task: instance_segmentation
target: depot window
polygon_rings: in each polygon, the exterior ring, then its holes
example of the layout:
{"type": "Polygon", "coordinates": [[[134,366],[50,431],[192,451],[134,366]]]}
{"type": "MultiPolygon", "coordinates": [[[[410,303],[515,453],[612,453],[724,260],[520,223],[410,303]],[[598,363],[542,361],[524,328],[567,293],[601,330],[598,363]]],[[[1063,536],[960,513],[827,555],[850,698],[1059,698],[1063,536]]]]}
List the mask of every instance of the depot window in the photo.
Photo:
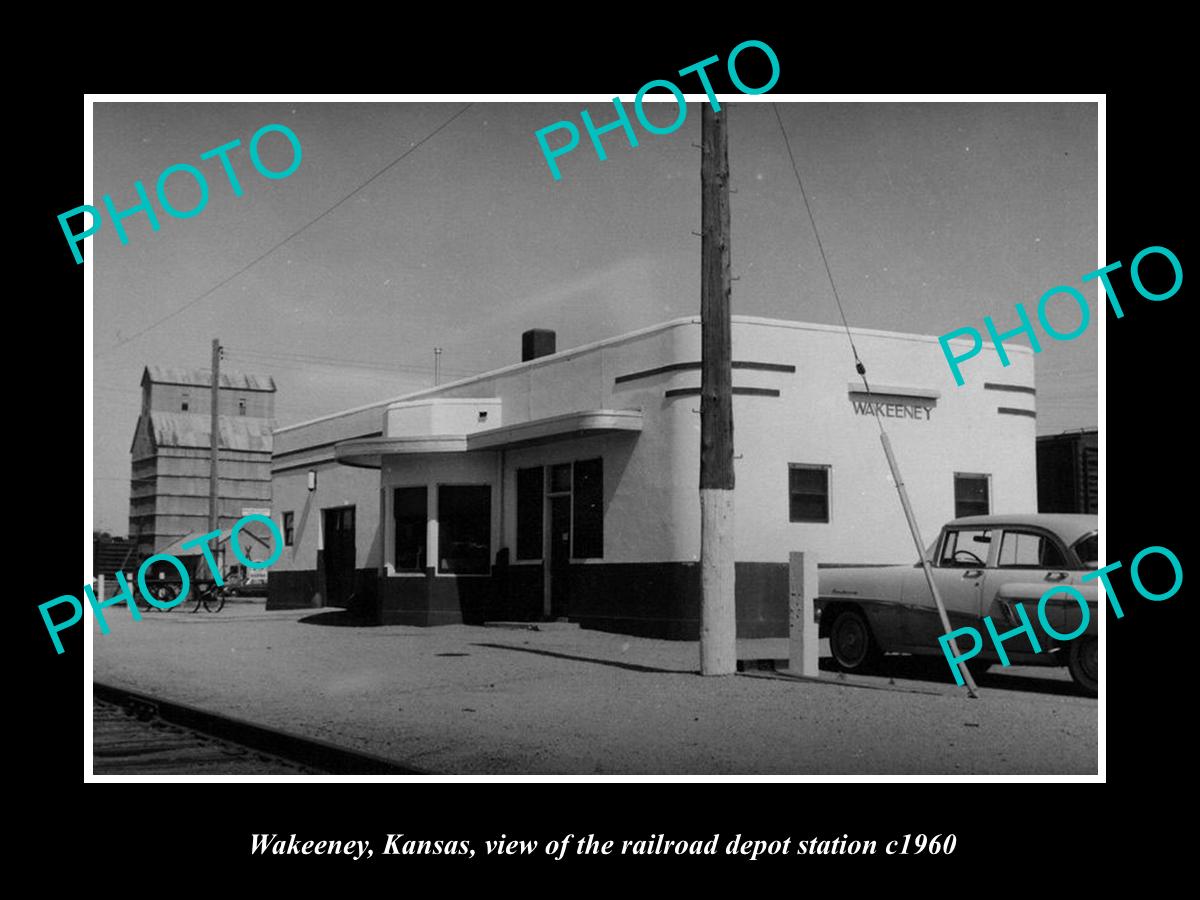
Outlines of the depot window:
{"type": "Polygon", "coordinates": [[[282,522],[285,546],[294,546],[294,512],[290,511],[285,511],[282,516],[282,522]]]}
{"type": "Polygon", "coordinates": [[[830,521],[830,467],[825,465],[789,464],[789,522],[827,523],[830,521]]]}
{"type": "Polygon", "coordinates": [[[424,486],[394,488],[393,496],[394,542],[394,568],[398,571],[420,572],[427,566],[427,503],[428,489],[424,486]]]}
{"type": "Polygon", "coordinates": [[[439,559],[438,572],[448,574],[486,574],[490,573],[491,488],[487,485],[438,485],[439,559]]]}
{"type": "Polygon", "coordinates": [[[517,469],[517,489],[516,508],[517,524],[516,559],[521,560],[538,560],[542,558],[543,550],[543,521],[544,467],[539,467],[517,469]]]}
{"type": "Polygon", "coordinates": [[[954,473],[955,517],[990,514],[990,475],[974,473],[954,473]]]}
{"type": "Polygon", "coordinates": [[[602,458],[574,462],[573,471],[573,514],[572,537],[573,543],[571,554],[574,558],[603,558],[603,462],[602,458]]]}

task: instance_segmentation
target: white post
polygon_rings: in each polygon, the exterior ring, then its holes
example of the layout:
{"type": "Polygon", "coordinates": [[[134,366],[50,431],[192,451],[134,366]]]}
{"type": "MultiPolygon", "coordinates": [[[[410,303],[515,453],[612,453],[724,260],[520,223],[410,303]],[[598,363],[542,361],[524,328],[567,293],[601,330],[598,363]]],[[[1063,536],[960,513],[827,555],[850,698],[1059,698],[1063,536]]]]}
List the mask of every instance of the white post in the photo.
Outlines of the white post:
{"type": "Polygon", "coordinates": [[[735,674],[737,665],[735,587],[734,514],[734,490],[701,489],[701,605],[700,640],[701,672],[705,675],[735,674]]]}
{"type": "Polygon", "coordinates": [[[104,575],[100,574],[97,579],[97,598],[101,601],[107,599],[106,590],[106,579],[104,575]]]}
{"type": "Polygon", "coordinates": [[[815,600],[818,593],[818,575],[816,554],[792,551],[789,555],[789,673],[809,677],[817,677],[819,673],[819,650],[818,627],[815,621],[815,600]]]}

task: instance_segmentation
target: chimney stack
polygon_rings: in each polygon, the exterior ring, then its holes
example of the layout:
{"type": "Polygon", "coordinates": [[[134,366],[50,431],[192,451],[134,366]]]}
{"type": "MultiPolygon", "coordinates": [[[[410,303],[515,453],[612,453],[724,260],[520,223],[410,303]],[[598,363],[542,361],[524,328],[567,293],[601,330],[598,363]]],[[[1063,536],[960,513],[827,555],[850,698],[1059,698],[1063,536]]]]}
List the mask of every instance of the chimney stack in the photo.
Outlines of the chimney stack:
{"type": "Polygon", "coordinates": [[[556,352],[556,332],[548,329],[531,329],[524,332],[522,336],[522,362],[553,354],[556,352]]]}

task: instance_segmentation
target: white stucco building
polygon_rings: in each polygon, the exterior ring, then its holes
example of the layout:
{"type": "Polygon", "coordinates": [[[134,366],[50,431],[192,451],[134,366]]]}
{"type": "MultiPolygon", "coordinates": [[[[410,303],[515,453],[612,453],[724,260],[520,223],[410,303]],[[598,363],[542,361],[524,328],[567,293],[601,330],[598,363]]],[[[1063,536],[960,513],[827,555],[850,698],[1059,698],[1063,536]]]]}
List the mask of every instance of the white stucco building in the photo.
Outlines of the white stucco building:
{"type": "MultiPolygon", "coordinates": [[[[698,632],[700,320],[694,316],[522,362],[496,371],[275,431],[272,504],[288,545],[270,571],[270,606],[353,606],[384,622],[417,624],[566,617],[592,627],[673,638],[695,638],[698,632]]],[[[935,337],[854,330],[874,393],[870,402],[853,372],[844,331],[836,327],[734,316],[732,328],[738,630],[745,638],[786,634],[788,553],[797,549],[816,553],[823,564],[914,562],[913,547],[891,479],[869,402],[879,404],[926,539],[956,514],[1036,512],[1034,364],[1027,347],[1007,347],[1013,364],[1003,368],[990,345],[972,360],[968,383],[957,388],[935,337]]],[[[552,333],[527,333],[526,345],[553,343],[552,333]]]]}

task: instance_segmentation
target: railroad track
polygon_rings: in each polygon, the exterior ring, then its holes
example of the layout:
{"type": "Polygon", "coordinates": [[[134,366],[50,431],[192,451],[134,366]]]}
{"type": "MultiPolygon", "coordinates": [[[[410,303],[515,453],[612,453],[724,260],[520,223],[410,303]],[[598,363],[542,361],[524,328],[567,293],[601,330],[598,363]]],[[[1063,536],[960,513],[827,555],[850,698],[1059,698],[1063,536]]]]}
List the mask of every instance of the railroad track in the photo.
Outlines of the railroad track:
{"type": "Polygon", "coordinates": [[[155,697],[95,682],[93,686],[93,774],[98,775],[154,774],[233,775],[374,774],[427,774],[380,758],[155,697]]]}

